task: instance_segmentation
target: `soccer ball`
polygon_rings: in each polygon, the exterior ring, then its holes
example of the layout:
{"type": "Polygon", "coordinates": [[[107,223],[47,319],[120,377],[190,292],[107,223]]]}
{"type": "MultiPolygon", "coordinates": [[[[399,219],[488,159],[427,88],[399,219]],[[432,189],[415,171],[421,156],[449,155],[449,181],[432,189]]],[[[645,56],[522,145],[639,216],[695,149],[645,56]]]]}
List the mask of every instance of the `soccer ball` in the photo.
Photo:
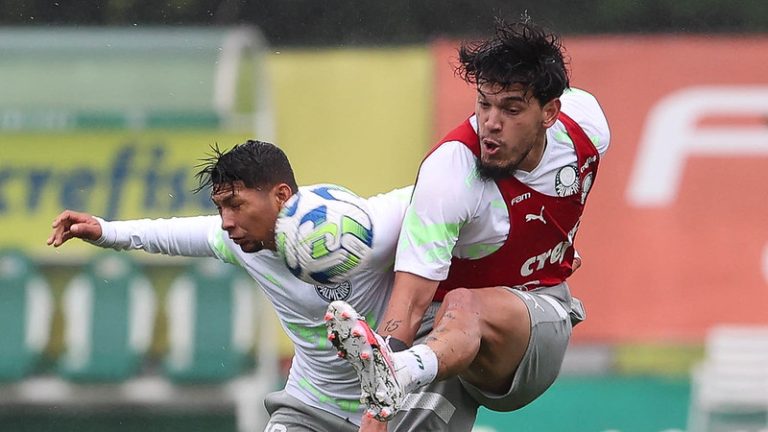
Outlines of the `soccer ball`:
{"type": "Polygon", "coordinates": [[[300,279],[311,284],[332,285],[343,282],[358,269],[362,267],[370,256],[374,238],[372,221],[367,209],[367,202],[347,189],[336,185],[322,184],[303,188],[286,202],[278,217],[276,227],[276,241],[277,251],[291,272],[300,279]]]}

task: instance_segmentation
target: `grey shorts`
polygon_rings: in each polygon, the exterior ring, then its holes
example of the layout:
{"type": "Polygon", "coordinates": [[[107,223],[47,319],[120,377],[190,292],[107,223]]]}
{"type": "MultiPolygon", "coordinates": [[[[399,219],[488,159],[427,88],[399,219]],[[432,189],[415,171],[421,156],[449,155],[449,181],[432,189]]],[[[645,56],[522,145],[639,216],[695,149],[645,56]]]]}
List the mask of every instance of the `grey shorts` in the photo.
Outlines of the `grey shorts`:
{"type": "Polygon", "coordinates": [[[320,409],[306,404],[282,390],[268,394],[264,402],[270,417],[264,432],[355,432],[359,431],[359,426],[345,419],[320,409]]]}
{"type": "Polygon", "coordinates": [[[504,394],[495,394],[484,391],[462,380],[465,388],[479,404],[491,410],[504,412],[517,410],[533,401],[547,390],[555,380],[559,374],[571,334],[573,325],[583,320],[585,316],[583,307],[578,299],[572,298],[567,284],[563,283],[557,286],[541,288],[534,291],[524,291],[513,288],[506,289],[524,301],[527,306],[531,320],[531,333],[528,348],[514,376],[510,389],[504,394]]]}
{"type": "MultiPolygon", "coordinates": [[[[408,395],[401,409],[389,423],[388,431],[402,432],[413,431],[458,432],[471,432],[479,405],[465,390],[458,377],[443,381],[435,382],[416,393],[408,395]]],[[[268,394],[264,403],[271,416],[264,432],[358,432],[358,426],[350,421],[304,403],[283,391],[268,394]]]]}
{"type": "Polygon", "coordinates": [[[450,379],[434,382],[416,392],[408,395],[401,409],[389,423],[388,430],[400,432],[417,431],[471,432],[474,424],[478,407],[478,403],[465,389],[457,376],[450,379]]]}

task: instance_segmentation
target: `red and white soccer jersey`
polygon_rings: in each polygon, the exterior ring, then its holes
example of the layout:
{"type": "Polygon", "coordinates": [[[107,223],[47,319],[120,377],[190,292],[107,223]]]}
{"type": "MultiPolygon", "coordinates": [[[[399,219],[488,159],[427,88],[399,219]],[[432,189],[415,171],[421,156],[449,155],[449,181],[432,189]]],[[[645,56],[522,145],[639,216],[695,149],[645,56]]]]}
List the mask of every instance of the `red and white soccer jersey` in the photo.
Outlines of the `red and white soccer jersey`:
{"type": "Polygon", "coordinates": [[[607,149],[610,136],[604,114],[593,96],[575,88],[562,95],[562,114],[554,126],[547,131],[547,147],[539,165],[530,172],[518,171],[514,177],[495,182],[479,179],[474,163],[479,152],[476,120],[474,116],[450,133],[427,157],[422,165],[411,205],[407,212],[398,248],[396,270],[410,272],[429,279],[442,281],[435,298],[440,301],[448,290],[459,287],[516,286],[538,287],[556,285],[570,275],[574,252],[572,246],[586,198],[596,174],[601,154],[607,149]]]}

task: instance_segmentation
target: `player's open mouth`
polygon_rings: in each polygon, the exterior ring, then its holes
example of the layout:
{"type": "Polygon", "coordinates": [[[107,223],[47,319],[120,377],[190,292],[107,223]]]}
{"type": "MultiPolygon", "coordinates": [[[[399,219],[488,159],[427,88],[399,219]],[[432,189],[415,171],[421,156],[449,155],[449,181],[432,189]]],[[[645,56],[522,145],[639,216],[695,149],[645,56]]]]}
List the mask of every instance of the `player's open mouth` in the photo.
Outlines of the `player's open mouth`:
{"type": "Polygon", "coordinates": [[[482,142],[482,147],[483,151],[487,154],[493,154],[497,152],[500,148],[500,145],[496,142],[492,140],[487,139],[483,139],[482,142]]]}

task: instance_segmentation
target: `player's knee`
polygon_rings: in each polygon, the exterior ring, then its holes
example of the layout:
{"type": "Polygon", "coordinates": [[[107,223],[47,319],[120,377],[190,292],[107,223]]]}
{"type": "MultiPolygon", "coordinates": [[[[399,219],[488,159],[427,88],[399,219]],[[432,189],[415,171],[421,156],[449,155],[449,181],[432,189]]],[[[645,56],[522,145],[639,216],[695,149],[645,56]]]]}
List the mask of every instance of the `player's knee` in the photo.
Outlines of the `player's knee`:
{"type": "Polygon", "coordinates": [[[443,300],[444,313],[436,321],[436,326],[441,325],[455,326],[458,332],[466,336],[462,341],[463,350],[461,352],[467,354],[466,361],[469,362],[474,358],[480,346],[482,334],[482,325],[480,309],[477,295],[474,290],[463,288],[458,288],[447,293],[443,300]]]}
{"type": "Polygon", "coordinates": [[[476,303],[475,294],[472,289],[462,288],[458,288],[448,292],[444,297],[443,301],[447,308],[448,309],[455,309],[470,310],[474,308],[476,303]]]}

